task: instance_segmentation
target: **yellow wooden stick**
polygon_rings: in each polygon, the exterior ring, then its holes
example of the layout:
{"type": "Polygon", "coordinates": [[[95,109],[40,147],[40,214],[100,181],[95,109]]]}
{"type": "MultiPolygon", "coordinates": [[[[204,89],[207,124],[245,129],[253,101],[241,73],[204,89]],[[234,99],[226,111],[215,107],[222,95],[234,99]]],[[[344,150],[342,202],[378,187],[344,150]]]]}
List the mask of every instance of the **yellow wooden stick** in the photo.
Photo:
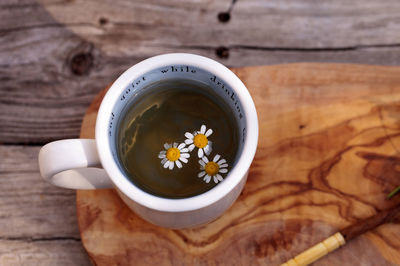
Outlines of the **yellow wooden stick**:
{"type": "Polygon", "coordinates": [[[312,247],[286,262],[280,266],[305,266],[310,264],[329,253],[335,250],[341,246],[345,244],[345,240],[341,233],[338,232],[312,247]]]}

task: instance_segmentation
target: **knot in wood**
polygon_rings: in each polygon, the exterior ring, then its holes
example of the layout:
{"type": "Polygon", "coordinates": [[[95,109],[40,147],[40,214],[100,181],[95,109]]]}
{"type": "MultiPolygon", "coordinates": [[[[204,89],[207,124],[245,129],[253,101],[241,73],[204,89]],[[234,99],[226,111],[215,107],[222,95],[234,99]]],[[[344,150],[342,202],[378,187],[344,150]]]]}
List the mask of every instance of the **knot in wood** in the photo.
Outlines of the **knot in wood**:
{"type": "Polygon", "coordinates": [[[216,48],[216,54],[219,58],[226,59],[229,57],[229,49],[223,46],[216,48]]]}
{"type": "Polygon", "coordinates": [[[70,68],[72,73],[79,76],[86,75],[88,74],[93,64],[93,57],[91,53],[79,53],[75,55],[71,58],[70,64],[70,68]]]}
{"type": "Polygon", "coordinates": [[[230,13],[228,12],[220,12],[217,17],[218,19],[221,23],[225,23],[229,22],[230,18],[230,13]]]}
{"type": "Polygon", "coordinates": [[[99,23],[100,25],[104,25],[108,23],[108,19],[103,17],[100,17],[99,19],[99,23]]]}

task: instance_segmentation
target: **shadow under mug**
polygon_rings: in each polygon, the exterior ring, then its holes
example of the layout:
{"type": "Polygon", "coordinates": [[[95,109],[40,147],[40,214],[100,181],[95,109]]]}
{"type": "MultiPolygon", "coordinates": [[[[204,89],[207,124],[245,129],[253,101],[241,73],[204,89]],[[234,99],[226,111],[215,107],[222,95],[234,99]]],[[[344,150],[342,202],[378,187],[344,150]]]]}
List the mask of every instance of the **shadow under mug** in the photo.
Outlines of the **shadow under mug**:
{"type": "Polygon", "coordinates": [[[95,139],[73,139],[56,141],[43,146],[39,153],[39,166],[42,177],[49,182],[57,186],[74,189],[90,189],[115,188],[121,198],[133,211],[146,220],[159,226],[170,228],[185,228],[198,226],[216,219],[233,204],[242,190],[247,178],[248,170],[255,155],[258,139],[258,123],[256,111],[253,100],[245,86],[235,74],[223,65],[211,59],[193,54],[176,53],[156,56],[145,60],[133,66],[126,71],[115,81],[106,94],[100,106],[96,122],[95,139]],[[116,147],[117,121],[124,107],[128,106],[139,90],[154,82],[169,79],[186,79],[199,81],[205,83],[227,103],[233,111],[238,125],[240,136],[239,150],[234,165],[224,180],[213,188],[201,194],[191,197],[180,199],[171,199],[159,197],[148,193],[135,186],[124,174],[118,162],[116,147]]]}

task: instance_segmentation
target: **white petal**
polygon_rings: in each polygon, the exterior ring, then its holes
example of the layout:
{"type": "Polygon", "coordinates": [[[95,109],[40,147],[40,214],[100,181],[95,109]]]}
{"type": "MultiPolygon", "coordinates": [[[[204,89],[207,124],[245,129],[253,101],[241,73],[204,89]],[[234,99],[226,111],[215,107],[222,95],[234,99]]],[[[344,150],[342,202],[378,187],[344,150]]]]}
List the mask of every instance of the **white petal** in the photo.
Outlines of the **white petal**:
{"type": "Polygon", "coordinates": [[[207,144],[203,149],[204,151],[205,154],[209,149],[207,144]]]}
{"type": "Polygon", "coordinates": [[[165,168],[169,167],[170,163],[171,162],[167,160],[166,162],[165,162],[163,167],[165,168]]]}
{"type": "Polygon", "coordinates": [[[190,154],[188,153],[181,153],[180,157],[181,156],[183,158],[189,158],[190,156],[190,154]]]}
{"type": "Polygon", "coordinates": [[[168,160],[169,159],[166,158],[162,159],[161,164],[164,165],[168,160]]]}
{"type": "Polygon", "coordinates": [[[172,162],[170,162],[169,166],[169,170],[172,170],[174,167],[174,163],[172,162]]]}
{"type": "Polygon", "coordinates": [[[182,168],[182,165],[180,161],[178,160],[176,160],[175,163],[178,168],[182,168]]]}
{"type": "Polygon", "coordinates": [[[228,164],[223,164],[219,166],[221,167],[220,168],[228,167],[228,164]]]}
{"type": "MultiPolygon", "coordinates": [[[[203,160],[199,160],[199,164],[204,167],[205,167],[205,162],[203,160]]],[[[204,158],[204,157],[203,156],[203,158],[204,158]]]]}
{"type": "Polygon", "coordinates": [[[190,144],[193,143],[193,139],[186,139],[185,142],[188,146],[190,144]]]}
{"type": "Polygon", "coordinates": [[[160,151],[159,155],[160,154],[166,154],[166,151],[160,151]]]}
{"type": "Polygon", "coordinates": [[[218,162],[218,161],[220,157],[220,155],[218,154],[216,154],[213,159],[213,162],[218,162]]]}
{"type": "Polygon", "coordinates": [[[174,142],[173,145],[174,148],[177,148],[178,144],[179,143],[174,142]]]}
{"type": "Polygon", "coordinates": [[[219,172],[222,173],[226,173],[229,171],[225,168],[221,169],[219,169],[219,172]]]}
{"type": "Polygon", "coordinates": [[[204,151],[206,155],[209,155],[211,153],[211,149],[209,145],[207,145],[204,147],[204,151]]]}
{"type": "Polygon", "coordinates": [[[221,160],[217,162],[220,166],[225,163],[226,163],[226,160],[225,159],[221,159],[221,160]]]}
{"type": "Polygon", "coordinates": [[[188,132],[186,132],[185,135],[185,137],[189,139],[193,139],[194,138],[193,134],[192,134],[188,132]]]}
{"type": "Polygon", "coordinates": [[[213,143],[212,141],[208,141],[208,145],[210,149],[212,149],[213,143]]]}
{"type": "Polygon", "coordinates": [[[185,158],[181,157],[178,159],[184,163],[187,163],[189,161],[185,158]]]}
{"type": "Polygon", "coordinates": [[[213,130],[212,129],[208,129],[206,133],[205,134],[206,137],[209,137],[213,132],[213,130]]]}
{"type": "Polygon", "coordinates": [[[201,158],[205,155],[204,154],[203,149],[200,148],[198,151],[198,157],[201,158]]]}
{"type": "Polygon", "coordinates": [[[221,175],[217,174],[216,177],[219,181],[223,181],[223,179],[221,175]]]}
{"type": "Polygon", "coordinates": [[[181,143],[180,145],[179,143],[178,149],[181,150],[186,146],[185,143],[181,143]]]}
{"type": "Polygon", "coordinates": [[[207,157],[205,156],[201,158],[203,159],[202,160],[206,163],[210,162],[209,161],[207,157]]]}
{"type": "Polygon", "coordinates": [[[204,125],[202,125],[200,131],[200,133],[204,134],[206,131],[206,126],[204,125]]]}
{"type": "Polygon", "coordinates": [[[214,176],[213,179],[215,183],[218,183],[218,178],[217,180],[216,176],[214,176]]]}
{"type": "Polygon", "coordinates": [[[180,150],[181,153],[185,153],[189,152],[189,149],[188,148],[184,148],[180,150]]]}
{"type": "Polygon", "coordinates": [[[164,154],[160,154],[159,153],[158,158],[162,159],[166,157],[166,155],[164,154]]]}
{"type": "Polygon", "coordinates": [[[171,145],[167,143],[166,144],[165,142],[164,147],[166,150],[172,147],[171,146],[171,145]]]}
{"type": "Polygon", "coordinates": [[[203,177],[206,173],[207,172],[203,171],[199,173],[198,176],[199,178],[203,177]]]}
{"type": "Polygon", "coordinates": [[[203,180],[207,182],[205,183],[209,183],[211,179],[211,176],[207,175],[206,175],[203,180]]]}
{"type": "Polygon", "coordinates": [[[192,150],[196,147],[194,146],[196,145],[192,144],[188,147],[189,151],[194,151],[192,150]]]}

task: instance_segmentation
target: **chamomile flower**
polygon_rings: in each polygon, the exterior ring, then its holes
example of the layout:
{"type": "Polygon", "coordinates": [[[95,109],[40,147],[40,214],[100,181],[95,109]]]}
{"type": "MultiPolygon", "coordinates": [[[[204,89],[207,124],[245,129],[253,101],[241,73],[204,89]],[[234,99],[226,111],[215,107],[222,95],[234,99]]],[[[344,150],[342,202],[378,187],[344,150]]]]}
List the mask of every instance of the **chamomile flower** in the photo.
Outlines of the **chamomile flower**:
{"type": "Polygon", "coordinates": [[[198,148],[198,157],[201,158],[205,155],[204,154],[208,155],[211,153],[212,149],[212,142],[208,140],[208,137],[213,133],[212,129],[210,129],[206,130],[206,126],[202,125],[199,131],[194,132],[193,134],[188,132],[184,133],[186,138],[185,143],[186,144],[191,146],[188,147],[190,152],[191,151],[196,147],[198,148]]]}
{"type": "Polygon", "coordinates": [[[206,156],[202,157],[199,161],[200,166],[200,170],[204,170],[198,174],[199,179],[203,177],[203,180],[207,183],[209,183],[212,177],[215,183],[217,183],[223,181],[223,178],[220,173],[228,173],[228,168],[227,170],[228,165],[225,159],[219,159],[222,157],[218,154],[216,155],[215,155],[212,161],[209,161],[207,157],[206,156]]]}
{"type": "Polygon", "coordinates": [[[165,143],[164,146],[165,150],[161,151],[160,152],[158,156],[161,160],[161,164],[162,164],[164,168],[168,168],[169,170],[173,170],[175,163],[178,168],[182,168],[182,163],[180,162],[186,163],[189,161],[186,159],[190,157],[189,150],[186,146],[184,142],[180,144],[176,143],[171,144],[165,143]]]}

